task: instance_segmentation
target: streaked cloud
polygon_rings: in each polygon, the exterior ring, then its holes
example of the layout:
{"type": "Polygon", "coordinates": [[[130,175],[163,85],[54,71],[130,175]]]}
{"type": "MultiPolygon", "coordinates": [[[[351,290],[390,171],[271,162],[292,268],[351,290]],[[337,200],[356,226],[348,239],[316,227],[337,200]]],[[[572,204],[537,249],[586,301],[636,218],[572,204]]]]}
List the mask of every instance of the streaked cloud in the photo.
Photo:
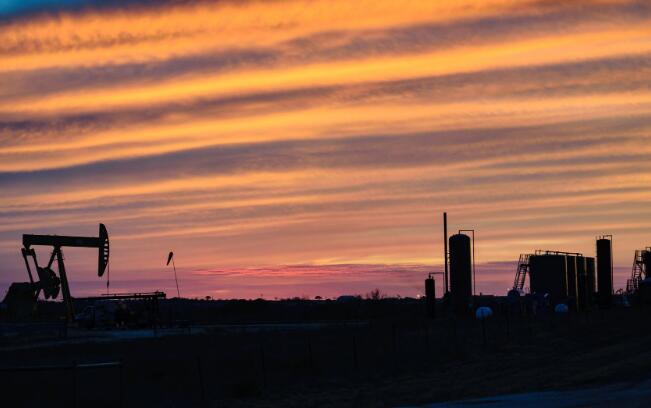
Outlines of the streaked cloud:
{"type": "MultiPolygon", "coordinates": [[[[651,174],[646,168],[651,147],[651,4],[634,0],[401,2],[338,2],[289,0],[275,2],[141,1],[0,2],[0,228],[0,286],[22,278],[20,235],[25,232],[93,234],[99,221],[108,224],[112,239],[112,273],[123,289],[147,283],[165,286],[163,262],[168,249],[174,249],[191,294],[239,297],[364,293],[376,288],[414,297],[427,271],[441,268],[440,213],[447,209],[455,227],[476,227],[481,291],[503,291],[509,284],[517,255],[540,247],[594,253],[594,235],[611,232],[616,238],[616,261],[623,272],[635,248],[650,244],[651,174]]],[[[83,294],[99,290],[82,272],[93,268],[92,256],[73,249],[68,259],[83,294]]]]}

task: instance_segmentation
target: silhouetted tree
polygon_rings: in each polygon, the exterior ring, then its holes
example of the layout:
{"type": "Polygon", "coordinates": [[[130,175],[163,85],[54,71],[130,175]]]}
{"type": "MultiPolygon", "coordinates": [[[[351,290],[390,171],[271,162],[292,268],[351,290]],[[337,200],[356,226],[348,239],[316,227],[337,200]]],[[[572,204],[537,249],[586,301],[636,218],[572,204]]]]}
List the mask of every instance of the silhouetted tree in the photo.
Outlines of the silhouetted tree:
{"type": "Polygon", "coordinates": [[[377,288],[366,294],[366,299],[373,300],[380,300],[386,298],[386,294],[382,293],[380,289],[378,288],[377,288]]]}

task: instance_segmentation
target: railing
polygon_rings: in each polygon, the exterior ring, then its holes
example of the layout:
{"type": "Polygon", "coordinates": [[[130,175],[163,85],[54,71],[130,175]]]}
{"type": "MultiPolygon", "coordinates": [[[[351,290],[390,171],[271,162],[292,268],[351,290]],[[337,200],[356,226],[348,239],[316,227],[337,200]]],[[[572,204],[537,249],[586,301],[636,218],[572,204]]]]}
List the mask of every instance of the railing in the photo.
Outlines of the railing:
{"type": "Polygon", "coordinates": [[[524,287],[524,284],[526,280],[526,276],[529,269],[529,259],[532,254],[521,254],[519,258],[518,265],[516,272],[516,276],[515,276],[513,289],[520,291],[522,291],[524,287]]]}
{"type": "Polygon", "coordinates": [[[633,293],[637,291],[639,287],[639,284],[646,275],[645,267],[644,262],[643,255],[646,250],[636,250],[632,267],[631,278],[627,280],[627,293],[633,293]]]}

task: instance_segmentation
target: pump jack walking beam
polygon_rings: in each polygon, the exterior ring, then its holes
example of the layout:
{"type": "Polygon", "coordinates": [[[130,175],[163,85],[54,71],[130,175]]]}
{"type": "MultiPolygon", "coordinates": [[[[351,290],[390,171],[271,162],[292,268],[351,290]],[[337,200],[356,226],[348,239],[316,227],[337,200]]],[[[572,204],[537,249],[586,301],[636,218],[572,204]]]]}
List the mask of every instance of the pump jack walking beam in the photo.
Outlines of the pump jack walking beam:
{"type": "Polygon", "coordinates": [[[45,298],[56,298],[61,290],[66,308],[66,316],[69,322],[74,319],[74,310],[63,257],[62,247],[98,248],[98,277],[103,275],[109,260],[109,243],[107,230],[104,225],[99,224],[99,237],[41,235],[27,234],[23,235],[23,247],[22,251],[30,281],[34,288],[35,298],[43,291],[45,298]],[[48,264],[44,267],[39,266],[33,246],[52,246],[53,248],[48,264]],[[27,257],[32,257],[39,280],[35,283],[27,257]],[[57,262],[58,277],[52,269],[55,258],[57,262]]]}

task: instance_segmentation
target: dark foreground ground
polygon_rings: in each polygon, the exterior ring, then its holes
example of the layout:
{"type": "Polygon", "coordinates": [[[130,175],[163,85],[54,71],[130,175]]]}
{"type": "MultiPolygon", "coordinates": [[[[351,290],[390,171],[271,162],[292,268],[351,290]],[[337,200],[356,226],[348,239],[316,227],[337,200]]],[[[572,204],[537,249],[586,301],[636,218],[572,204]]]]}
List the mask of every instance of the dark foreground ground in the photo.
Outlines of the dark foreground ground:
{"type": "Polygon", "coordinates": [[[581,408],[590,407],[594,408],[617,407],[639,408],[648,407],[651,396],[651,380],[633,383],[620,383],[591,388],[586,388],[571,390],[522,393],[463,400],[422,405],[414,408],[509,408],[517,407],[524,408],[543,408],[547,407],[566,408],[581,408]]]}
{"type": "MultiPolygon", "coordinates": [[[[499,315],[486,322],[484,329],[479,322],[440,318],[431,322],[417,317],[394,319],[371,319],[310,325],[297,323],[278,325],[271,324],[242,326],[206,325],[188,334],[163,330],[156,333],[142,331],[113,336],[99,330],[81,332],[69,331],[68,338],[5,342],[0,349],[0,396],[3,407],[137,407],[272,407],[359,407],[418,406],[440,402],[526,392],[563,391],[585,388],[605,389],[603,385],[618,383],[642,384],[651,377],[651,310],[617,309],[569,316],[510,317],[499,315]],[[121,366],[72,369],[72,363],[119,362],[121,366]],[[40,371],[18,371],[18,367],[35,367],[49,365],[40,371]]],[[[632,401],[612,406],[635,406],[632,401]]],[[[640,399],[647,401],[648,394],[640,392],[640,399]]]]}

